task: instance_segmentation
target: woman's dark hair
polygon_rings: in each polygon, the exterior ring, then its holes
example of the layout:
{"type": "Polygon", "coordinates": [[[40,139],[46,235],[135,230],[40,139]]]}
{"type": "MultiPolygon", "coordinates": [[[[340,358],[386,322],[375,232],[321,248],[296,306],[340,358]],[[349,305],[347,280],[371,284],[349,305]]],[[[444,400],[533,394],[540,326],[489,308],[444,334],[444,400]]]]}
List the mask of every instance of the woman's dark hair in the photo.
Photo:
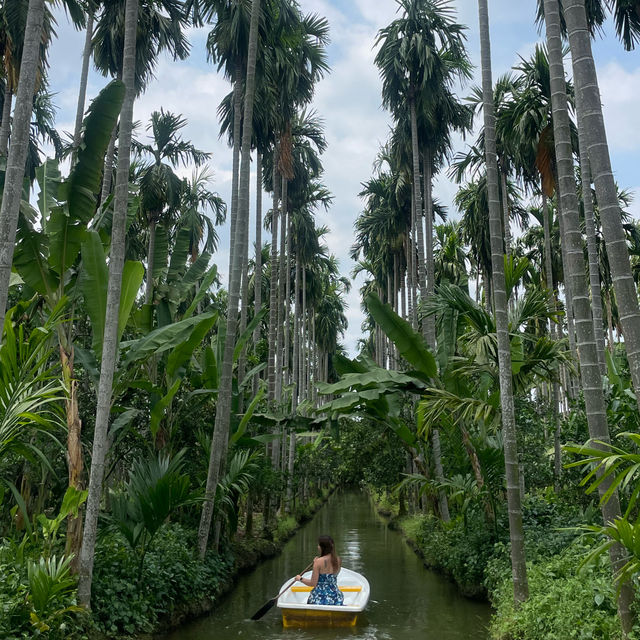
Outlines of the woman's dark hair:
{"type": "Polygon", "coordinates": [[[333,540],[331,536],[325,535],[321,535],[318,539],[318,544],[320,547],[322,557],[323,556],[329,554],[331,557],[332,567],[335,572],[338,568],[338,558],[335,549],[335,545],[333,540]]]}

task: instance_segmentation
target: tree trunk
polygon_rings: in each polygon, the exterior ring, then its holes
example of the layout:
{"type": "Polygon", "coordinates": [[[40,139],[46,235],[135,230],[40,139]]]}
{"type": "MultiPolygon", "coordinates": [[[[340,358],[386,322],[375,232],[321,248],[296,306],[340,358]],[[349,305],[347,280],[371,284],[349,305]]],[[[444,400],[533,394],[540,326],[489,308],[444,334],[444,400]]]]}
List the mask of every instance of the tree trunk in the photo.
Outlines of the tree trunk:
{"type": "Polygon", "coordinates": [[[276,344],[277,363],[276,368],[276,401],[282,402],[282,394],[284,370],[284,327],[285,321],[284,317],[285,311],[284,299],[285,295],[286,251],[286,239],[288,234],[287,195],[286,191],[287,181],[283,178],[282,182],[281,203],[281,214],[280,253],[278,280],[278,293],[277,308],[278,314],[276,344]]]}
{"type": "Polygon", "coordinates": [[[138,0],[127,0],[125,12],[125,33],[123,57],[123,77],[126,89],[120,117],[119,152],[109,265],[109,274],[103,345],[92,454],[85,522],[80,561],[80,571],[78,589],[78,601],[87,608],[90,604],[92,579],[97,528],[108,443],[107,435],[112,397],[112,386],[118,351],[118,324],[122,278],[125,255],[125,242],[128,202],[129,172],[133,111],[135,96],[136,32],[138,9],[138,0]]]}
{"type": "MultiPolygon", "coordinates": [[[[433,250],[433,220],[432,173],[431,154],[429,148],[423,153],[424,183],[425,248],[426,274],[426,297],[433,295],[435,290],[435,268],[433,250]]],[[[428,344],[435,353],[436,341],[435,316],[431,315],[422,319],[426,326],[426,338],[428,344]]]]}
{"type": "Polygon", "coordinates": [[[584,206],[585,230],[587,245],[589,268],[589,275],[596,347],[601,374],[606,376],[607,370],[605,355],[600,274],[596,237],[593,201],[591,189],[591,174],[585,137],[583,120],[579,120],[578,130],[579,134],[580,160],[582,187],[582,195],[584,206]]]}
{"type": "MultiPolygon", "coordinates": [[[[417,274],[421,300],[424,301],[426,297],[426,281],[423,226],[422,222],[423,208],[421,189],[420,170],[420,158],[415,97],[410,99],[411,136],[412,144],[413,193],[414,207],[414,218],[413,223],[416,234],[416,238],[418,253],[418,257],[417,274]]],[[[423,322],[422,329],[422,334],[426,341],[428,339],[426,323],[423,322]]]]}
{"type": "Polygon", "coordinates": [[[295,255],[295,262],[294,297],[294,322],[292,376],[292,383],[293,387],[291,407],[292,413],[295,414],[298,403],[298,397],[300,389],[301,360],[300,355],[301,351],[300,342],[301,327],[304,327],[304,320],[300,318],[300,263],[299,256],[295,255]]]}
{"type": "MultiPolygon", "coordinates": [[[[285,263],[285,287],[284,310],[284,379],[288,386],[291,382],[290,359],[290,343],[291,339],[290,324],[291,277],[291,215],[289,212],[288,219],[285,252],[286,258],[285,263]]],[[[283,185],[283,193],[288,193],[287,187],[283,185]]]]}
{"type": "Polygon", "coordinates": [[[229,283],[229,297],[226,332],[220,385],[214,430],[212,441],[205,496],[198,534],[198,551],[201,559],[205,557],[213,509],[213,502],[219,480],[222,474],[227,451],[231,408],[233,356],[238,318],[238,303],[242,265],[242,243],[249,217],[250,165],[253,113],[255,90],[255,70],[257,53],[258,21],[260,10],[260,0],[252,0],[245,97],[242,140],[240,184],[235,238],[232,251],[233,263],[229,283]]]}
{"type": "Polygon", "coordinates": [[[277,331],[276,327],[278,314],[277,310],[278,268],[278,255],[277,251],[278,235],[278,210],[279,194],[280,190],[279,186],[280,182],[275,168],[277,163],[276,159],[278,152],[277,147],[274,153],[273,202],[271,228],[270,286],[269,326],[268,333],[268,395],[270,400],[274,402],[276,398],[276,367],[277,363],[276,344],[277,331]]]}
{"type": "Polygon", "coordinates": [[[605,300],[607,315],[608,339],[609,345],[608,343],[609,352],[613,354],[615,345],[613,327],[612,308],[612,304],[610,291],[608,288],[605,292],[605,300]]]}
{"type": "Polygon", "coordinates": [[[16,234],[28,149],[33,99],[40,62],[40,48],[44,15],[44,0],[30,0],[28,9],[20,71],[20,78],[17,90],[13,121],[11,145],[8,153],[2,202],[0,213],[0,340],[4,324],[16,234]]]}
{"type": "MultiPolygon", "coordinates": [[[[563,62],[559,8],[556,0],[545,0],[544,7],[549,57],[555,148],[558,168],[559,190],[562,201],[562,215],[565,221],[564,232],[567,246],[568,270],[571,285],[580,353],[580,369],[590,438],[609,443],[609,435],[606,408],[597,356],[593,321],[586,280],[582,238],[580,232],[569,120],[563,62]]],[[[618,599],[618,610],[625,633],[631,628],[633,620],[629,604],[634,600],[631,586],[627,583],[622,585],[618,599]]],[[[600,507],[605,525],[620,516],[620,505],[616,490],[609,500],[600,507]]],[[[609,550],[614,573],[619,571],[624,563],[624,551],[621,545],[616,545],[609,550]]],[[[601,498],[609,488],[611,481],[603,481],[598,487],[601,498]]]]}
{"type": "Polygon", "coordinates": [[[587,25],[584,0],[565,0],[564,13],[568,32],[572,58],[576,100],[577,116],[582,125],[595,187],[603,233],[623,332],[626,351],[638,404],[640,409],[640,311],[637,292],[631,269],[627,244],[621,218],[617,189],[612,171],[596,70],[591,48],[590,36],[587,25]]]}
{"type": "Polygon", "coordinates": [[[89,64],[91,56],[91,44],[93,32],[94,16],[94,10],[89,3],[87,14],[87,20],[85,38],[82,61],[81,75],[76,114],[73,142],[73,151],[71,165],[74,166],[81,138],[82,123],[85,109],[89,64]]]}
{"type": "Polygon", "coordinates": [[[499,179],[497,163],[495,123],[487,0],[478,0],[479,7],[484,121],[488,192],[493,281],[494,314],[498,341],[498,351],[501,405],[508,506],[514,598],[516,603],[525,601],[528,597],[528,585],[526,568],[519,481],[518,456],[512,384],[510,343],[508,331],[507,299],[504,269],[504,260],[502,230],[502,220],[499,197],[499,179]]]}
{"type": "Polygon", "coordinates": [[[2,119],[0,122],[0,157],[6,157],[8,154],[8,143],[11,126],[11,110],[13,98],[13,93],[8,87],[8,83],[5,83],[5,89],[3,106],[2,119]]]}
{"type": "MultiPolygon", "coordinates": [[[[560,491],[560,480],[562,471],[561,456],[561,444],[560,439],[561,433],[560,429],[561,427],[558,414],[559,392],[557,381],[553,381],[551,389],[550,399],[554,430],[554,476],[556,493],[560,491]]],[[[554,309],[557,309],[557,305],[553,280],[553,273],[551,249],[551,237],[550,230],[549,211],[547,197],[543,193],[543,221],[544,243],[544,252],[546,285],[549,293],[550,301],[554,309]]],[[[549,319],[549,328],[550,334],[553,334],[553,322],[549,319]]],[[[557,336],[560,340],[560,328],[557,327],[557,336]]]]}
{"type": "MultiPolygon", "coordinates": [[[[262,156],[259,150],[256,153],[256,215],[255,238],[256,253],[255,258],[254,285],[254,315],[257,315],[262,309],[262,206],[262,156]]],[[[260,339],[261,335],[260,323],[254,328],[253,339],[254,350],[260,339]]],[[[256,374],[254,378],[253,390],[254,396],[258,393],[258,382],[260,374],[256,374]]]]}
{"type": "Polygon", "coordinates": [[[145,304],[149,305],[153,304],[153,272],[155,248],[156,232],[156,224],[155,216],[152,216],[149,222],[149,237],[148,242],[147,265],[145,299],[145,304]]]}
{"type": "Polygon", "coordinates": [[[508,190],[507,175],[504,170],[500,170],[501,187],[502,197],[503,220],[504,224],[504,238],[505,252],[508,258],[511,254],[511,239],[510,220],[509,211],[508,190]]]}

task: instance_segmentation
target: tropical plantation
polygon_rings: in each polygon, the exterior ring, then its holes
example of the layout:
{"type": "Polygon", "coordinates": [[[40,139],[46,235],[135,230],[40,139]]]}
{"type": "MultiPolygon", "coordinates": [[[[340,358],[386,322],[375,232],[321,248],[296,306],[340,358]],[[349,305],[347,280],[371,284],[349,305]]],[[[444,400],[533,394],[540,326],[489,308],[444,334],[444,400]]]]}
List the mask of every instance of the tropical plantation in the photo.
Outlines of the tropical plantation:
{"type": "Polygon", "coordinates": [[[628,61],[640,39],[640,4],[635,0],[523,0],[516,10],[532,24],[538,40],[509,50],[510,67],[492,70],[492,46],[505,46],[502,0],[380,0],[376,3],[299,0],[0,0],[0,638],[281,638],[289,636],[285,602],[301,602],[301,638],[409,638],[527,640],[640,638],[640,223],[633,215],[633,182],[625,184],[607,136],[608,102],[601,97],[598,53],[602,36],[628,61]],[[348,158],[330,153],[336,134],[326,122],[333,107],[364,121],[356,104],[334,104],[321,92],[346,80],[368,103],[367,72],[375,78],[376,94],[368,108],[385,119],[364,169],[355,179],[348,158]],[[155,100],[171,93],[165,71],[172,68],[176,87],[194,55],[216,88],[194,80],[180,100],[185,112],[205,94],[208,126],[220,139],[215,156],[186,114],[155,100]],[[318,554],[335,564],[337,551],[345,568],[328,573],[345,597],[338,608],[305,600],[327,574],[298,572],[318,554]],[[62,117],[58,103],[63,64],[74,65],[73,117],[62,117]],[[363,610],[349,630],[306,627],[333,622],[361,597],[363,610]],[[332,49],[334,34],[366,61],[367,73],[353,69],[332,49]],[[367,39],[353,13],[370,9],[380,21],[367,39]],[[64,62],[59,52],[69,32],[85,45],[64,62]],[[341,175],[357,180],[344,208],[341,175]],[[324,533],[335,538],[335,551],[325,552],[324,533]]]}

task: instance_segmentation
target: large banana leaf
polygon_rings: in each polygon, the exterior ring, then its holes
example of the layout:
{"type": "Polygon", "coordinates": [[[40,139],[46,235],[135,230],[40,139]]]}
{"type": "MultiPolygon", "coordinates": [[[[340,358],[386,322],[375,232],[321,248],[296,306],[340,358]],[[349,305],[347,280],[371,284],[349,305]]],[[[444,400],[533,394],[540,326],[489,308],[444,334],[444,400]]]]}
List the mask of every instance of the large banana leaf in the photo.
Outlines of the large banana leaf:
{"type": "Polygon", "coordinates": [[[24,218],[20,215],[17,237],[17,242],[14,254],[13,266],[26,284],[43,296],[48,296],[58,287],[59,279],[51,270],[48,263],[49,247],[49,239],[45,233],[32,229],[24,218]]]}
{"type": "Polygon", "coordinates": [[[38,205],[41,215],[45,220],[48,216],[50,211],[59,204],[59,192],[61,180],[61,175],[57,160],[47,159],[43,164],[36,168],[36,176],[39,188],[38,205]]]}
{"type": "Polygon", "coordinates": [[[107,85],[92,102],[84,122],[84,131],[76,162],[73,168],[69,179],[65,186],[69,215],[73,218],[88,223],[95,214],[96,206],[96,195],[100,188],[105,153],[109,143],[110,137],[120,112],[125,90],[124,84],[117,79],[107,85]]]}
{"type": "Polygon", "coordinates": [[[122,338],[123,333],[129,319],[131,312],[144,277],[144,267],[140,261],[126,261],[123,268],[121,291],[119,310],[118,333],[118,341],[122,338]]]}
{"type": "Polygon", "coordinates": [[[62,276],[75,262],[80,252],[82,244],[86,238],[87,230],[85,222],[70,216],[64,206],[57,206],[52,211],[47,226],[47,231],[50,241],[49,263],[53,271],[62,276]]]}
{"type": "Polygon", "coordinates": [[[89,231],[81,248],[82,258],[82,265],[79,280],[79,287],[85,301],[86,309],[90,319],[92,330],[92,349],[97,358],[101,358],[105,323],[108,279],[108,267],[106,263],[105,253],[100,236],[96,231],[89,231]]]}
{"type": "Polygon", "coordinates": [[[126,368],[134,362],[147,357],[154,353],[159,354],[172,349],[181,343],[189,339],[194,328],[201,323],[206,322],[218,314],[215,312],[209,312],[165,326],[156,329],[142,338],[131,342],[125,345],[128,349],[126,356],[123,362],[123,367],[126,368]]]}
{"type": "Polygon", "coordinates": [[[182,284],[188,289],[194,286],[203,276],[207,271],[211,254],[205,252],[200,254],[194,262],[190,266],[182,279],[182,284]]]}
{"type": "Polygon", "coordinates": [[[366,298],[367,307],[374,319],[384,332],[394,343],[403,357],[420,373],[429,378],[435,378],[437,374],[437,368],[435,358],[430,352],[422,336],[413,330],[410,324],[396,314],[389,305],[383,303],[375,294],[371,293],[366,298]]]}
{"type": "MultiPolygon", "coordinates": [[[[174,377],[182,366],[190,360],[194,350],[202,343],[206,335],[217,321],[217,312],[206,318],[195,326],[189,338],[176,346],[168,356],[166,372],[170,379],[174,377]]],[[[195,317],[202,318],[202,315],[195,317]]]]}
{"type": "Polygon", "coordinates": [[[239,358],[242,349],[246,343],[252,336],[255,329],[258,324],[265,316],[267,312],[267,309],[263,308],[256,314],[243,333],[239,336],[234,349],[234,362],[239,358]]]}
{"type": "Polygon", "coordinates": [[[206,293],[218,275],[217,270],[217,266],[213,265],[205,275],[193,300],[183,315],[183,319],[190,317],[196,309],[198,304],[204,297],[206,293]]]}
{"type": "Polygon", "coordinates": [[[163,224],[157,224],[155,231],[155,240],[153,262],[153,278],[156,280],[160,278],[165,274],[168,265],[169,245],[168,235],[166,229],[163,224]]]}
{"type": "Polygon", "coordinates": [[[167,275],[167,282],[175,282],[181,280],[186,270],[185,266],[189,255],[190,233],[187,228],[181,228],[178,233],[171,253],[169,269],[167,275]]]}

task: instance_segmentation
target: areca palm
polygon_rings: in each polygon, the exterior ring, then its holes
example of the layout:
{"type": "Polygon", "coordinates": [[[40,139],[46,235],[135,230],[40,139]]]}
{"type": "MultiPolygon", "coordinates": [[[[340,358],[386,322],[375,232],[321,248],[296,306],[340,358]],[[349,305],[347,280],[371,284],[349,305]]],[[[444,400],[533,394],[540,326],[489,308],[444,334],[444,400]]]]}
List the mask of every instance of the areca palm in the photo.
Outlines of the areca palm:
{"type": "Polygon", "coordinates": [[[179,164],[185,166],[192,163],[198,168],[211,155],[196,148],[192,143],[181,138],[179,132],[187,123],[182,116],[161,110],[152,112],[147,129],[151,134],[151,144],[133,143],[133,147],[137,154],[145,159],[151,158],[151,162],[142,169],[139,181],[141,194],[141,213],[148,227],[148,262],[146,280],[145,303],[150,305],[153,300],[153,266],[155,250],[156,225],[163,224],[166,233],[171,231],[172,224],[177,218],[181,203],[182,180],[175,174],[174,169],[179,164]]]}
{"type": "MultiPolygon", "coordinates": [[[[421,143],[418,130],[418,112],[431,114],[441,101],[447,89],[456,77],[464,77],[468,72],[468,63],[464,43],[464,27],[455,22],[453,8],[448,0],[397,0],[403,15],[378,32],[376,44],[380,46],[374,62],[379,67],[383,83],[382,95],[384,106],[390,109],[398,121],[408,108],[411,133],[413,200],[416,212],[421,217],[423,208],[420,175],[420,159],[421,143]]],[[[422,297],[427,296],[423,229],[421,220],[416,223],[419,254],[418,277],[422,297]]],[[[426,324],[422,329],[426,339],[428,330],[426,324]]]]}
{"type": "Polygon", "coordinates": [[[0,327],[4,327],[4,322],[20,204],[25,164],[27,155],[33,99],[41,57],[41,49],[43,26],[45,15],[44,0],[30,0],[24,35],[24,42],[20,65],[20,80],[18,84],[14,114],[12,137],[12,142],[7,159],[5,178],[0,215],[0,327]]]}
{"type": "Polygon", "coordinates": [[[520,495],[516,429],[511,372],[511,356],[508,332],[507,305],[508,301],[505,282],[501,216],[499,201],[499,181],[495,133],[495,120],[490,48],[489,21],[487,0],[478,0],[479,12],[484,124],[491,251],[494,309],[497,334],[501,406],[508,502],[512,568],[515,602],[527,600],[528,592],[520,495]]]}
{"type": "MultiPolygon", "coordinates": [[[[563,238],[566,242],[568,259],[565,265],[574,295],[573,303],[580,354],[580,371],[584,395],[589,433],[591,438],[609,443],[609,431],[606,414],[605,402],[595,346],[594,329],[584,272],[584,262],[578,216],[578,205],[575,182],[562,54],[562,44],[559,8],[556,0],[545,0],[544,9],[547,42],[549,53],[553,125],[558,171],[558,181],[564,225],[563,238]]],[[[619,590],[618,609],[623,629],[628,632],[632,625],[632,616],[629,608],[633,597],[630,585],[626,584],[619,590]]],[[[620,503],[616,492],[612,490],[612,498],[600,508],[606,525],[620,516],[620,503]]],[[[620,545],[615,545],[609,550],[614,571],[619,570],[624,563],[624,551],[620,545]]],[[[602,494],[610,488],[605,481],[599,486],[602,494]]]]}
{"type": "Polygon", "coordinates": [[[119,143],[119,156],[114,207],[104,334],[98,394],[88,498],[80,560],[80,578],[78,588],[78,600],[87,607],[90,603],[98,519],[100,507],[107,449],[107,432],[111,407],[113,381],[119,340],[118,335],[120,300],[125,253],[125,244],[129,182],[129,170],[133,116],[133,107],[135,99],[136,45],[136,34],[138,19],[138,0],[126,0],[124,31],[124,43],[122,59],[123,80],[125,84],[125,95],[120,116],[119,143]]]}
{"type": "Polygon", "coordinates": [[[219,480],[223,472],[223,462],[226,456],[228,446],[232,388],[232,373],[237,324],[238,300],[240,291],[243,251],[242,247],[249,216],[249,196],[250,156],[252,137],[253,108],[255,95],[255,73],[258,43],[258,27],[261,7],[260,0],[252,0],[251,20],[247,61],[246,87],[243,119],[245,123],[242,136],[237,229],[232,241],[232,268],[229,279],[229,300],[222,370],[214,430],[212,438],[205,497],[198,534],[198,549],[201,559],[206,553],[213,508],[213,503],[219,480]]]}

